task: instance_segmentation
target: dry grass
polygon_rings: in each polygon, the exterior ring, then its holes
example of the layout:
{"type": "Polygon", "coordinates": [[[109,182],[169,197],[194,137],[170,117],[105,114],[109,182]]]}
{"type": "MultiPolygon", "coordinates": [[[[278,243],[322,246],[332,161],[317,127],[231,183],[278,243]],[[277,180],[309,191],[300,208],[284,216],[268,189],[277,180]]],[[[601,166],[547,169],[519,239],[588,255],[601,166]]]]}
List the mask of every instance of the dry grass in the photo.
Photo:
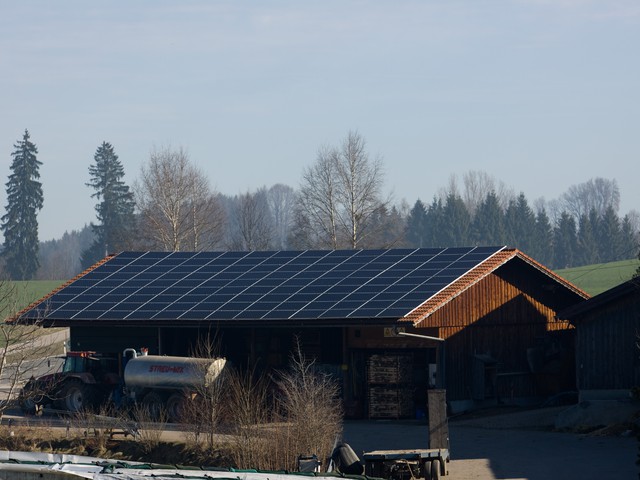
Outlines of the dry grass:
{"type": "Polygon", "coordinates": [[[225,402],[229,407],[227,416],[232,439],[230,452],[236,467],[272,470],[284,469],[293,471],[297,470],[297,460],[300,455],[315,455],[322,460],[329,458],[337,437],[341,434],[343,413],[337,383],[330,377],[316,371],[313,361],[306,359],[298,348],[291,357],[289,370],[279,372],[270,379],[248,372],[231,374],[228,385],[229,398],[225,402]]]}
{"type": "Polygon", "coordinates": [[[73,420],[74,425],[67,428],[54,428],[46,426],[0,426],[0,449],[12,451],[58,453],[92,456],[103,458],[133,461],[140,461],[163,464],[228,467],[232,464],[224,450],[206,450],[182,443],[157,441],[152,444],[138,439],[112,437],[103,428],[92,421],[84,425],[79,418],[73,420]],[[98,429],[97,434],[94,428],[98,429]]]}

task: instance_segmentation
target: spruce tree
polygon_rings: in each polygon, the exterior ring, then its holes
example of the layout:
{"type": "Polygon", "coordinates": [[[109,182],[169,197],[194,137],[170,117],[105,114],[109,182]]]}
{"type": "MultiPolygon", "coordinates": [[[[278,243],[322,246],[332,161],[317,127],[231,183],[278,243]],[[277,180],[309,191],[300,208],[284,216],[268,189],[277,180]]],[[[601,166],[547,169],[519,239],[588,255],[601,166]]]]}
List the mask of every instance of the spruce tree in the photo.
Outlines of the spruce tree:
{"type": "Polygon", "coordinates": [[[461,197],[451,192],[447,197],[443,209],[442,235],[443,243],[448,246],[467,246],[470,240],[471,218],[470,214],[461,197]]]}
{"type": "Polygon", "coordinates": [[[529,254],[534,250],[535,226],[536,220],[534,212],[529,206],[524,193],[521,193],[515,201],[510,202],[505,217],[505,224],[507,232],[507,237],[513,246],[529,254]]]}
{"type": "Polygon", "coordinates": [[[609,206],[605,211],[600,220],[597,232],[598,243],[600,251],[600,261],[605,262],[610,262],[619,260],[623,257],[621,252],[622,248],[620,220],[613,207],[609,206]]]}
{"type": "Polygon", "coordinates": [[[405,237],[409,245],[410,246],[420,248],[427,246],[426,218],[427,212],[425,205],[420,199],[418,199],[408,214],[406,221],[406,230],[405,237]]]}
{"type": "Polygon", "coordinates": [[[7,201],[6,212],[1,219],[2,223],[0,227],[4,234],[4,248],[2,254],[4,258],[6,271],[10,278],[16,280],[28,280],[33,278],[39,267],[38,257],[39,249],[37,213],[43,207],[43,193],[39,170],[41,162],[36,159],[38,151],[36,145],[30,141],[30,134],[26,129],[22,139],[14,145],[15,150],[12,154],[11,174],[7,183],[7,201]]]}
{"type": "Polygon", "coordinates": [[[578,243],[579,249],[577,261],[577,265],[591,265],[599,262],[598,244],[596,238],[596,232],[598,228],[596,209],[592,209],[590,214],[585,214],[580,217],[578,227],[578,243]]]}
{"type": "Polygon", "coordinates": [[[543,208],[538,211],[536,216],[535,229],[535,240],[531,254],[533,258],[534,258],[544,265],[551,265],[553,258],[553,230],[545,209],[543,208]]]}
{"type": "Polygon", "coordinates": [[[622,254],[621,259],[626,259],[633,258],[635,253],[637,249],[637,244],[635,238],[635,232],[628,214],[623,217],[621,226],[621,230],[622,254]]]}
{"type": "Polygon", "coordinates": [[[104,141],[98,148],[94,156],[94,164],[89,167],[90,180],[86,185],[92,187],[95,191],[91,196],[100,200],[95,208],[99,224],[92,226],[95,237],[93,244],[82,253],[82,262],[84,269],[99,260],[109,253],[114,253],[127,248],[131,243],[131,239],[134,222],[134,211],[135,205],[132,192],[123,180],[125,173],[122,165],[111,144],[104,141]]]}
{"type": "Polygon", "coordinates": [[[444,238],[443,232],[444,218],[444,212],[441,200],[434,198],[432,202],[427,209],[425,220],[425,247],[437,247],[448,246],[447,243],[448,240],[444,238]]]}
{"type": "Polygon", "coordinates": [[[577,249],[577,232],[575,220],[570,214],[565,211],[562,213],[554,232],[554,268],[567,268],[575,266],[575,260],[577,249]]]}
{"type": "Polygon", "coordinates": [[[479,245],[489,245],[494,246],[506,244],[506,237],[504,227],[503,211],[500,206],[496,193],[491,190],[477,208],[472,224],[472,238],[475,243],[479,245]]]}

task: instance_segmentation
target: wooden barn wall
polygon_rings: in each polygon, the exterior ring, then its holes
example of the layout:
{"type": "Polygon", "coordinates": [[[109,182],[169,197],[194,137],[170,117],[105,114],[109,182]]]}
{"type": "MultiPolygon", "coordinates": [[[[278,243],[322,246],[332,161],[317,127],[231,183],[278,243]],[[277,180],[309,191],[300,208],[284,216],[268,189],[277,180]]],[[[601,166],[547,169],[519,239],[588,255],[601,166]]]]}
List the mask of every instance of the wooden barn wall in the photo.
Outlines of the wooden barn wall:
{"type": "Polygon", "coordinates": [[[498,271],[485,278],[451,301],[429,318],[429,325],[440,325],[440,336],[447,339],[445,365],[447,389],[447,397],[451,400],[472,399],[473,367],[473,355],[484,355],[497,359],[499,378],[496,387],[500,395],[517,396],[528,396],[536,394],[536,379],[531,375],[527,354],[527,349],[539,346],[547,333],[552,330],[565,330],[569,327],[568,323],[554,320],[555,310],[539,301],[535,293],[539,280],[522,275],[518,276],[515,271],[498,271]]]}
{"type": "Polygon", "coordinates": [[[91,351],[116,354],[120,353],[127,348],[134,348],[138,350],[143,347],[148,347],[151,354],[158,354],[158,329],[153,327],[103,327],[92,325],[85,327],[70,327],[69,349],[77,351],[91,351]]]}
{"type": "Polygon", "coordinates": [[[577,325],[576,340],[576,364],[578,388],[582,390],[603,389],[627,389],[640,385],[640,350],[638,346],[640,331],[640,299],[636,296],[629,296],[607,308],[595,310],[581,319],[577,325]]]}

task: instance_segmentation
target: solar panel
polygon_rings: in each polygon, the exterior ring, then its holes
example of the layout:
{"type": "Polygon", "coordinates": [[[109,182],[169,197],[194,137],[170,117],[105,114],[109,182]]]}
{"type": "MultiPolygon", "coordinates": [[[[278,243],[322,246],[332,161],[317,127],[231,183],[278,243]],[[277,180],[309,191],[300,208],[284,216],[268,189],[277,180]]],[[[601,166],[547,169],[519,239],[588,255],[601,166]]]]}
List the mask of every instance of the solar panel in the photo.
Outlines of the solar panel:
{"type": "Polygon", "coordinates": [[[88,320],[111,319],[144,321],[157,319],[168,320],[222,320],[378,318],[398,318],[404,316],[461,276],[504,247],[457,247],[453,248],[309,251],[244,252],[124,252],[111,258],[58,292],[23,316],[29,318],[44,318],[54,320],[88,320]]]}

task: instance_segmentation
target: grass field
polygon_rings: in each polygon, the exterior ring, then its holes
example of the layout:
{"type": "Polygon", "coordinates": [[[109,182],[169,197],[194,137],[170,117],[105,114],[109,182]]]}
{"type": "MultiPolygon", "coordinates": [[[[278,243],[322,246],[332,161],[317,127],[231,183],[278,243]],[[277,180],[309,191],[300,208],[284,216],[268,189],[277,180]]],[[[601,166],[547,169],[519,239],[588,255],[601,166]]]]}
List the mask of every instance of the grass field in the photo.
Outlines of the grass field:
{"type": "Polygon", "coordinates": [[[596,295],[630,279],[640,265],[640,261],[634,259],[602,264],[597,264],[559,270],[554,271],[559,275],[585,291],[591,295],[596,295]]]}
{"type": "Polygon", "coordinates": [[[64,281],[56,280],[54,281],[46,281],[2,282],[0,285],[0,314],[4,317],[11,315],[46,295],[56,288],[64,283],[64,281]]]}

